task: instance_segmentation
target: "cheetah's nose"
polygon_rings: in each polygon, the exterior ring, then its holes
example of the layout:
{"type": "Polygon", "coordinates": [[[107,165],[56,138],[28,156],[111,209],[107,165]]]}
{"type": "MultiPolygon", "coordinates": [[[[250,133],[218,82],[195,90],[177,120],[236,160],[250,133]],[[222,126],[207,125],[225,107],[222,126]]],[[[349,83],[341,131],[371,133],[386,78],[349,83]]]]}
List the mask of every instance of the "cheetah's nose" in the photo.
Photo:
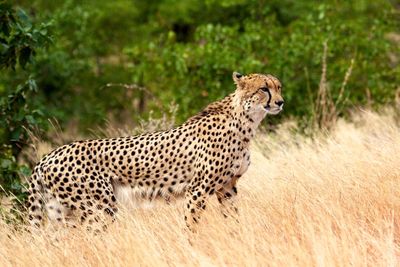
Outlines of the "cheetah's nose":
{"type": "Polygon", "coordinates": [[[284,104],[284,101],[282,100],[278,101],[274,101],[276,102],[274,103],[280,107],[284,104]]]}

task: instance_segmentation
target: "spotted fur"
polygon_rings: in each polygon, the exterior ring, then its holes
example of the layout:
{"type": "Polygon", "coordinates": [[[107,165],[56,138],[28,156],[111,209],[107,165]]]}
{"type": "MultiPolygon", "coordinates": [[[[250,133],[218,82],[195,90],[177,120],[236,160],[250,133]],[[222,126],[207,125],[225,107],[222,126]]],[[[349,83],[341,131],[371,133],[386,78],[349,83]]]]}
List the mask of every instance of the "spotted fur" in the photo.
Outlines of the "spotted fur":
{"type": "Polygon", "coordinates": [[[225,214],[236,210],[233,199],[237,194],[236,183],[247,170],[250,163],[249,144],[260,122],[268,113],[277,114],[282,110],[283,100],[281,93],[281,84],[278,79],[270,75],[252,74],[245,76],[235,72],[232,77],[236,85],[236,91],[223,99],[207,106],[203,111],[187,120],[184,124],[174,129],[135,136],[107,139],[77,141],[58,148],[44,157],[36,166],[30,180],[29,195],[29,220],[32,225],[40,225],[46,215],[51,219],[65,223],[70,218],[79,218],[82,223],[86,222],[91,223],[99,221],[100,216],[113,218],[118,209],[116,193],[121,189],[130,188],[139,197],[152,198],[185,195],[185,218],[187,226],[191,228],[199,220],[201,211],[205,209],[207,198],[216,194],[225,214]]]}

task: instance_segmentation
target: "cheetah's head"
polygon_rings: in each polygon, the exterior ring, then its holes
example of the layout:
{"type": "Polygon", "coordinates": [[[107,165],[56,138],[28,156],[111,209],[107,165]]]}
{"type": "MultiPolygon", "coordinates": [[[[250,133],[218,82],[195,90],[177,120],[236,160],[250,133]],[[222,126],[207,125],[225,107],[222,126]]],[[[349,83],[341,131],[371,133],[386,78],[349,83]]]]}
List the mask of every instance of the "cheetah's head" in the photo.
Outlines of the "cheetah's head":
{"type": "Polygon", "coordinates": [[[239,104],[244,108],[245,112],[261,119],[265,117],[266,114],[276,115],[282,111],[284,102],[281,92],[282,86],[279,80],[273,76],[268,74],[255,74],[243,75],[234,71],[233,75],[233,79],[237,87],[235,94],[237,95],[239,104]]]}

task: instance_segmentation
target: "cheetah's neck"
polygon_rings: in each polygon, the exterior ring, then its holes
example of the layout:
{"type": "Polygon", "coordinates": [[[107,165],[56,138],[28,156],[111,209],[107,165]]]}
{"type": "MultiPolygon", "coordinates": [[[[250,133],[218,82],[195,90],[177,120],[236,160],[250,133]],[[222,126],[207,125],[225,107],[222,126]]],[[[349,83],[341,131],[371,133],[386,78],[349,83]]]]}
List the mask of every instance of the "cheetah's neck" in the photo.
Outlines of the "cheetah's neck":
{"type": "Polygon", "coordinates": [[[266,112],[262,110],[261,112],[249,114],[249,113],[245,111],[243,104],[244,103],[241,103],[238,96],[235,93],[231,95],[232,101],[231,106],[233,107],[232,111],[233,117],[237,120],[238,124],[246,131],[245,133],[242,129],[242,134],[244,138],[250,138],[254,137],[256,130],[263,119],[265,118],[266,112]]]}
{"type": "Polygon", "coordinates": [[[225,117],[230,121],[230,125],[241,138],[241,139],[250,140],[254,135],[256,130],[264,116],[260,117],[260,116],[257,117],[251,116],[245,112],[242,103],[239,102],[236,94],[233,93],[218,101],[214,102],[210,104],[202,111],[196,115],[190,118],[185,124],[190,124],[203,119],[208,118],[212,116],[221,116],[225,117]]]}

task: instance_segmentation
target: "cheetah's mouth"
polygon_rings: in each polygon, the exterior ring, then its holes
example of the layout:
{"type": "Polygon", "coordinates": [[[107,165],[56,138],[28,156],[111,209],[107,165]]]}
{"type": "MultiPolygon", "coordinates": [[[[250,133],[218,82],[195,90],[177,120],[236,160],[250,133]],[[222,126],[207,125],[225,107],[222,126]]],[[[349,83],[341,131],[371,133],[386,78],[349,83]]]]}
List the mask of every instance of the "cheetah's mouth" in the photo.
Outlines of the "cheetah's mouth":
{"type": "Polygon", "coordinates": [[[283,110],[283,107],[282,106],[276,107],[271,108],[271,106],[267,104],[267,105],[264,106],[264,108],[268,115],[269,114],[275,115],[279,113],[283,110]]]}

